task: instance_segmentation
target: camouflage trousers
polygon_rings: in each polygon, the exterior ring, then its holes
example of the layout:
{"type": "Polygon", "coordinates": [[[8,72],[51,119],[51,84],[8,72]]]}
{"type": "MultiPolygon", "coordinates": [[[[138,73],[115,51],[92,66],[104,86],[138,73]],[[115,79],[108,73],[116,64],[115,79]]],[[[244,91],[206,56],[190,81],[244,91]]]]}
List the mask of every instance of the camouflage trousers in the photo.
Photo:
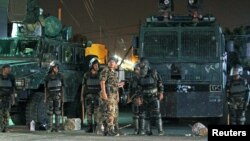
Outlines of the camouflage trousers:
{"type": "Polygon", "coordinates": [[[99,110],[99,95],[97,94],[87,94],[85,98],[86,107],[87,119],[87,123],[90,124],[97,124],[97,120],[100,120],[97,118],[99,118],[97,114],[100,112],[98,112],[99,110]]]}
{"type": "Polygon", "coordinates": [[[9,114],[11,107],[11,97],[9,96],[1,96],[0,99],[0,126],[1,130],[5,129],[7,127],[8,123],[9,114]]]}
{"type": "Polygon", "coordinates": [[[232,125],[244,125],[246,120],[245,112],[246,110],[244,106],[245,106],[245,101],[243,97],[241,98],[231,98],[230,101],[229,107],[230,123],[232,125]]]}
{"type": "Polygon", "coordinates": [[[49,117],[49,125],[48,123],[49,128],[52,128],[53,124],[53,114],[55,114],[55,119],[56,129],[60,128],[59,127],[59,123],[60,125],[59,121],[61,114],[61,108],[62,104],[61,93],[59,92],[50,92],[47,97],[47,114],[49,117]]]}
{"type": "Polygon", "coordinates": [[[118,124],[118,98],[119,98],[117,94],[109,94],[108,96],[108,100],[104,101],[105,107],[104,105],[105,109],[105,110],[103,114],[105,118],[105,121],[104,121],[106,128],[110,129],[114,129],[115,125],[118,124]]]}

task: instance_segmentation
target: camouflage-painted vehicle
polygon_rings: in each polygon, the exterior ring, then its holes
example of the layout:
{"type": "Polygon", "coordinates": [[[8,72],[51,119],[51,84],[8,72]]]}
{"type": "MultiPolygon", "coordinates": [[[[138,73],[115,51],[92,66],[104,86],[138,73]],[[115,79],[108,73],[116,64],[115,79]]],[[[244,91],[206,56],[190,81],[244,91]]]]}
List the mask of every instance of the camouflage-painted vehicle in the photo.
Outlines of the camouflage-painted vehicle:
{"type": "Polygon", "coordinates": [[[146,23],[141,26],[138,40],[135,45],[139,57],[144,57],[149,60],[152,68],[155,68],[162,77],[165,87],[165,98],[161,106],[162,116],[174,118],[193,117],[214,117],[220,119],[226,114],[225,84],[226,82],[226,61],[224,37],[221,28],[215,20],[215,17],[211,16],[195,17],[197,15],[183,16],[175,16],[170,14],[167,16],[165,15],[155,16],[148,18],[146,23]]]}
{"type": "Polygon", "coordinates": [[[37,122],[43,122],[47,119],[45,103],[43,103],[44,95],[44,78],[48,70],[49,64],[53,61],[57,61],[60,65],[60,70],[63,74],[65,79],[65,102],[66,102],[64,107],[65,111],[65,115],[74,117],[78,116],[75,114],[81,111],[75,107],[79,107],[80,102],[79,98],[79,94],[83,73],[84,49],[81,44],[73,43],[68,42],[61,40],[52,39],[44,37],[18,37],[16,38],[0,38],[0,65],[7,63],[11,65],[13,74],[16,76],[17,96],[17,105],[14,106],[11,111],[12,117],[15,123],[27,123],[34,119],[37,122]]]}
{"type": "Polygon", "coordinates": [[[81,83],[84,71],[87,69],[84,65],[85,56],[84,55],[84,51],[87,46],[83,37],[74,39],[79,42],[77,43],[70,41],[72,34],[72,28],[67,26],[63,26],[61,22],[54,16],[44,16],[42,13],[43,10],[39,9],[38,0],[19,0],[21,1],[8,0],[8,20],[13,24],[11,37],[6,37],[0,38],[0,67],[7,63],[11,65],[12,69],[12,73],[16,76],[17,96],[16,98],[17,104],[11,108],[11,117],[15,124],[26,124],[33,120],[37,122],[43,123],[47,121],[47,116],[45,103],[43,102],[44,96],[44,78],[48,71],[49,64],[53,61],[59,62],[59,70],[63,73],[65,81],[64,108],[64,115],[70,117],[81,117],[80,102],[80,95],[81,83]]]}

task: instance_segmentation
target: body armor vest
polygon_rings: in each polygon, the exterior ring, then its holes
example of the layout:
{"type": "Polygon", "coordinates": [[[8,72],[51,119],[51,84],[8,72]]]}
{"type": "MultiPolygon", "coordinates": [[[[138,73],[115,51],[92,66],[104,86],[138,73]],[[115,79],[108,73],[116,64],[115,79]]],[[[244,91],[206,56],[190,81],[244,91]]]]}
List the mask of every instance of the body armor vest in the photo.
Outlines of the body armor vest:
{"type": "Polygon", "coordinates": [[[60,91],[62,87],[62,83],[60,79],[57,77],[54,78],[50,77],[50,78],[47,85],[49,91],[60,91]]]}
{"type": "Polygon", "coordinates": [[[145,76],[147,77],[140,78],[140,85],[144,88],[150,89],[158,87],[157,86],[157,81],[150,75],[145,76]]]}
{"type": "Polygon", "coordinates": [[[13,86],[12,87],[12,83],[10,79],[11,78],[6,79],[0,78],[0,91],[9,92],[10,92],[10,91],[13,86]]]}
{"type": "Polygon", "coordinates": [[[98,77],[89,77],[86,82],[87,88],[87,93],[98,93],[100,90],[100,81],[98,77]]]}
{"type": "Polygon", "coordinates": [[[232,81],[231,83],[230,92],[232,96],[240,96],[244,97],[247,89],[244,83],[244,80],[239,80],[235,81],[232,81]]]}

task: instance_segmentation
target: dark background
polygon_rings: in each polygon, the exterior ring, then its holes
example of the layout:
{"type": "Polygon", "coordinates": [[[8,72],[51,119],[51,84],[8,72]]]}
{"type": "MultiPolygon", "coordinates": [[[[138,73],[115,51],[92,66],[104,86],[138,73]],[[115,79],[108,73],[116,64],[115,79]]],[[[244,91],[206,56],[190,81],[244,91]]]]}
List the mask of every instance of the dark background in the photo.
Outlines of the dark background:
{"type": "MultiPolygon", "coordinates": [[[[94,42],[103,43],[114,53],[122,50],[125,52],[131,44],[132,37],[138,33],[138,28],[140,23],[145,21],[146,17],[158,14],[158,0],[62,0],[62,23],[65,25],[71,25],[73,28],[73,34],[79,33],[85,35],[90,40],[94,42]]],[[[250,25],[250,0],[203,0],[202,13],[204,15],[208,13],[212,14],[216,16],[217,20],[223,28],[229,27],[231,29],[241,26],[250,25]]],[[[44,9],[44,13],[48,13],[51,15],[57,16],[57,11],[59,0],[39,0],[40,6],[44,9]]],[[[187,0],[174,0],[174,7],[175,5],[174,14],[177,15],[183,14],[188,15],[187,5],[187,0]]]]}

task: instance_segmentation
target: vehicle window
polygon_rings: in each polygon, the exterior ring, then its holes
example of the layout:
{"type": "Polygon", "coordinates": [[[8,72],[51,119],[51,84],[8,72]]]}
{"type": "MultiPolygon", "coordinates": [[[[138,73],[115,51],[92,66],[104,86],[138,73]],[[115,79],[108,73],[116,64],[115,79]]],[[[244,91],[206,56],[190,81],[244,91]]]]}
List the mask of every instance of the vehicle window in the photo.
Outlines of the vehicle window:
{"type": "Polygon", "coordinates": [[[75,56],[76,54],[76,63],[81,64],[83,63],[84,59],[84,53],[83,48],[76,48],[75,54],[76,52],[75,56]]]}
{"type": "Polygon", "coordinates": [[[25,56],[30,56],[34,55],[35,51],[34,48],[36,48],[37,44],[36,46],[37,42],[31,41],[26,41],[20,40],[17,45],[16,55],[25,56]]]}
{"type": "Polygon", "coordinates": [[[69,63],[73,63],[73,48],[65,47],[64,50],[63,55],[64,53],[64,58],[63,56],[64,62],[69,63]]]}

